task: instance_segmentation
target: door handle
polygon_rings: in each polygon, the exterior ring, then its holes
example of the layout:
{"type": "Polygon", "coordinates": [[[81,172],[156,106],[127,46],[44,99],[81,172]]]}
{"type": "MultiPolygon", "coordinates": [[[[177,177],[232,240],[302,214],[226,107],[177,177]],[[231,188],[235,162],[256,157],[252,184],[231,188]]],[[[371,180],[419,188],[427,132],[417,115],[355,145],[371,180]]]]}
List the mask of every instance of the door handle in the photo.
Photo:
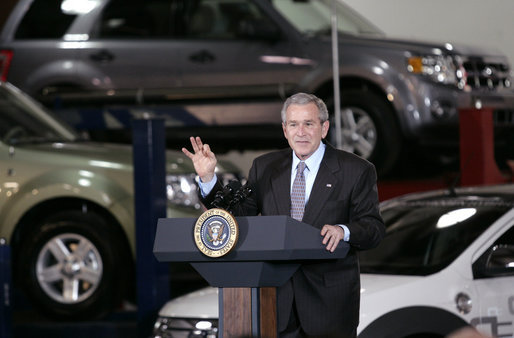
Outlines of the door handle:
{"type": "Polygon", "coordinates": [[[214,55],[210,52],[206,50],[202,50],[194,53],[189,56],[189,60],[195,63],[202,63],[202,64],[215,62],[216,58],[215,55],[214,55]]]}
{"type": "Polygon", "coordinates": [[[112,53],[107,50],[103,49],[102,51],[101,49],[98,53],[92,54],[90,55],[90,59],[96,62],[105,63],[110,62],[115,59],[115,57],[112,53]]]}

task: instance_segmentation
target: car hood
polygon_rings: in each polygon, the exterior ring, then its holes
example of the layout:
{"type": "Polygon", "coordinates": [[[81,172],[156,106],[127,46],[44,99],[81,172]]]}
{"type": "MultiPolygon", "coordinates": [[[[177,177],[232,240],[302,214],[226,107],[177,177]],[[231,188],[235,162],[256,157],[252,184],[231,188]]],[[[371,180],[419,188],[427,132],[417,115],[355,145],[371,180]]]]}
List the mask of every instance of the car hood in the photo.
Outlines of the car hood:
{"type": "Polygon", "coordinates": [[[83,157],[90,158],[91,160],[111,162],[126,165],[132,165],[132,151],[131,147],[125,145],[96,143],[94,142],[54,142],[52,143],[46,143],[25,145],[25,144],[17,146],[16,148],[22,148],[26,150],[41,152],[57,153],[64,156],[75,157],[83,157]]]}
{"type": "Polygon", "coordinates": [[[166,317],[195,318],[214,319],[218,319],[218,288],[210,287],[201,289],[176,298],[169,301],[160,309],[159,316],[166,317]]]}
{"type": "MultiPolygon", "coordinates": [[[[348,43],[357,44],[363,46],[371,46],[375,48],[379,47],[388,50],[393,49],[423,54],[429,53],[434,54],[440,52],[438,51],[454,54],[473,56],[487,56],[504,57],[502,53],[498,49],[490,48],[486,49],[478,46],[472,46],[459,43],[416,40],[407,40],[396,38],[382,37],[378,38],[376,37],[358,36],[360,37],[346,35],[340,38],[340,44],[348,43]]],[[[325,38],[326,42],[330,42],[330,38],[325,38]]]]}
{"type": "MultiPolygon", "coordinates": [[[[16,148],[43,153],[54,154],[58,154],[66,157],[87,160],[91,165],[103,166],[107,168],[119,169],[124,166],[127,170],[131,170],[133,165],[133,160],[132,156],[133,150],[131,145],[123,144],[88,142],[76,141],[78,142],[60,142],[33,144],[27,144],[17,145],[16,148]]],[[[194,173],[194,168],[191,161],[182,152],[171,150],[166,150],[166,169],[167,173],[194,173]]],[[[230,163],[223,161],[218,161],[218,170],[221,172],[229,172],[238,173],[239,169],[230,163]]]]}

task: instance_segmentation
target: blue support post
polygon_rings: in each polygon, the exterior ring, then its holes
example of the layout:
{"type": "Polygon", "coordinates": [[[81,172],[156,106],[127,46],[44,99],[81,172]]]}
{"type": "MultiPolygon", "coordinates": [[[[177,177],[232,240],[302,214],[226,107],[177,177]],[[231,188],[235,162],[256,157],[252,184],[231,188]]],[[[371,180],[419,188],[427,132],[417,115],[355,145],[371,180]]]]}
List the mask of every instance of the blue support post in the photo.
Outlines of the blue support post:
{"type": "Polygon", "coordinates": [[[153,246],[158,218],[166,218],[166,203],[167,205],[165,174],[165,131],[163,119],[135,119],[133,123],[133,148],[135,207],[136,233],[136,262],[137,284],[138,328],[138,337],[148,337],[151,333],[152,327],[158,311],[163,304],[169,299],[169,270],[167,264],[158,262],[153,254],[153,246]]]}
{"type": "Polygon", "coordinates": [[[4,238],[0,238],[0,288],[1,286],[0,295],[0,337],[7,338],[12,338],[12,322],[11,291],[11,264],[10,266],[11,254],[10,247],[4,238]]]}

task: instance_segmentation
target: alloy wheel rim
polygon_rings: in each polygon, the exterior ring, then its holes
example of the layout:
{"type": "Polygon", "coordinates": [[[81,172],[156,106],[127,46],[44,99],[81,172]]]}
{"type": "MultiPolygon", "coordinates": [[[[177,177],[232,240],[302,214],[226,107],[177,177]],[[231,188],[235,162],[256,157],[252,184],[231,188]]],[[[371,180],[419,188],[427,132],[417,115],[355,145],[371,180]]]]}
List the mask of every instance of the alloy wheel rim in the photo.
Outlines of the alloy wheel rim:
{"type": "MultiPolygon", "coordinates": [[[[354,153],[369,160],[377,144],[377,133],[375,124],[369,115],[363,109],[356,107],[348,107],[341,110],[342,149],[346,151],[354,153]]],[[[336,137],[335,134],[330,137],[334,145],[336,137]]]]}
{"type": "Polygon", "coordinates": [[[81,235],[72,233],[66,233],[51,238],[42,248],[38,256],[36,264],[36,273],[38,282],[44,292],[51,298],[60,303],[71,304],[83,301],[91,296],[98,287],[101,281],[103,273],[103,266],[102,259],[97,249],[93,243],[85,237],[81,235]]]}

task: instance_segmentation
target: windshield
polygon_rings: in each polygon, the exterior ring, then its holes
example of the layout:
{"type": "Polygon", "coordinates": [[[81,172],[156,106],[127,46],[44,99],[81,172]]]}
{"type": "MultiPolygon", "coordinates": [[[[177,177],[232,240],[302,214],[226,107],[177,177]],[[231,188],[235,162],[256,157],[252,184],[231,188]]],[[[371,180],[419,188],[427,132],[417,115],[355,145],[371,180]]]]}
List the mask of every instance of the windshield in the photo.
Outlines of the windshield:
{"type": "Polygon", "coordinates": [[[426,275],[434,273],[449,265],[456,258],[486,229],[512,207],[507,205],[478,203],[474,204],[451,203],[440,201],[430,203],[426,202],[395,205],[381,211],[387,229],[386,236],[377,248],[359,253],[361,268],[362,273],[376,273],[410,275],[426,275]]]}
{"type": "MultiPolygon", "coordinates": [[[[272,3],[281,14],[297,29],[301,32],[308,35],[331,35],[331,19],[333,7],[333,0],[273,0],[272,3]]],[[[335,1],[338,25],[338,32],[354,35],[385,36],[382,31],[352,9],[340,1],[335,1]]]]}
{"type": "Polygon", "coordinates": [[[65,141],[72,141],[77,138],[77,134],[73,130],[47,111],[42,109],[38,104],[15,88],[4,83],[0,83],[0,140],[5,143],[11,145],[22,143],[65,141]]]}

